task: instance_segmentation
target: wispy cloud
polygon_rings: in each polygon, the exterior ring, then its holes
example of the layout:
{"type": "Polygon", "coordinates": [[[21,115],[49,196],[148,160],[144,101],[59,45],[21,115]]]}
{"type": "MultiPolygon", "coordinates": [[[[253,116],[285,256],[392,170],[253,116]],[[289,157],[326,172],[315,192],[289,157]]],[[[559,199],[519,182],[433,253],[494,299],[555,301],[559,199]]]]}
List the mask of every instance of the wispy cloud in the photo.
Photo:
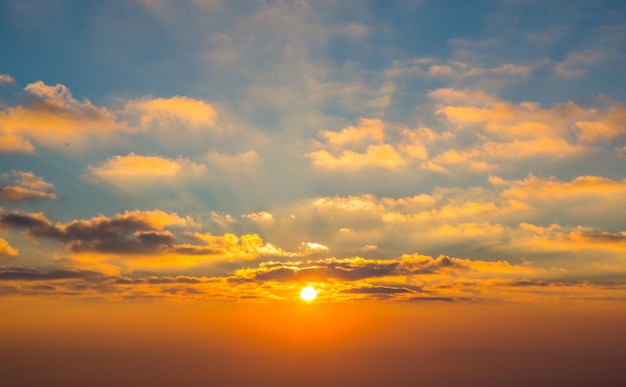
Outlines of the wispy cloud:
{"type": "Polygon", "coordinates": [[[57,199],[57,195],[53,192],[54,188],[53,184],[46,182],[42,177],[36,176],[33,172],[19,171],[13,171],[9,174],[0,175],[0,201],[15,202],[28,201],[46,199],[57,199]],[[1,180],[8,180],[9,182],[5,185],[1,180]],[[10,175],[13,181],[11,181],[10,175]]]}
{"type": "Polygon", "coordinates": [[[7,74],[0,74],[0,85],[11,84],[15,82],[15,80],[11,75],[7,74]]]}

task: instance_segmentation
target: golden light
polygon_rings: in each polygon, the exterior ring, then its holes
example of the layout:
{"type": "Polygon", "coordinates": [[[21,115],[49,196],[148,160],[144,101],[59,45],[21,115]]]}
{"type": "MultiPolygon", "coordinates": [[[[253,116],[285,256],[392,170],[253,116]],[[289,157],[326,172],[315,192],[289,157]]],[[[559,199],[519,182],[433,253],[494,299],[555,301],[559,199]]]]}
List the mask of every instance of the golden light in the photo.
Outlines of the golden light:
{"type": "Polygon", "coordinates": [[[301,290],[300,295],[301,298],[306,301],[311,301],[315,299],[317,294],[317,291],[311,286],[307,286],[301,290]]]}

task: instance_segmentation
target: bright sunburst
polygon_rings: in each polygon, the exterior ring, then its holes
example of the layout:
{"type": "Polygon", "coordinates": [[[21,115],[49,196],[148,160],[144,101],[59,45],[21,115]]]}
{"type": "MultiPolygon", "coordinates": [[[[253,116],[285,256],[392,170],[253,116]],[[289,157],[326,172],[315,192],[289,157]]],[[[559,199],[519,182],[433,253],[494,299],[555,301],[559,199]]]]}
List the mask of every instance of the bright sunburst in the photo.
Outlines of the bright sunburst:
{"type": "Polygon", "coordinates": [[[301,290],[300,296],[303,300],[307,301],[311,301],[315,299],[317,294],[317,291],[311,286],[307,286],[301,290]]]}

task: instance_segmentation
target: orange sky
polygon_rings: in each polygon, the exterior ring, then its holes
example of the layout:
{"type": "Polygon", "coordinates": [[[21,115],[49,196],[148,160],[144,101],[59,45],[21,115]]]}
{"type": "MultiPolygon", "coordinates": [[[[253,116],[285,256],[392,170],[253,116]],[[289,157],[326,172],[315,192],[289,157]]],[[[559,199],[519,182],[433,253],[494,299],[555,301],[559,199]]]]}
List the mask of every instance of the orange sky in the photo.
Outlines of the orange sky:
{"type": "Polygon", "coordinates": [[[383,302],[353,303],[307,303],[300,301],[290,301],[254,303],[208,302],[134,302],[124,303],[108,302],[95,304],[88,301],[6,299],[0,307],[4,317],[1,324],[4,334],[3,347],[26,345],[49,347],[89,348],[108,347],[124,348],[155,345],[227,350],[236,352],[315,351],[346,349],[399,349],[421,354],[444,348],[539,350],[572,353],[622,353],[626,340],[624,332],[626,309],[607,301],[586,301],[467,305],[434,302],[390,304],[383,302]]]}

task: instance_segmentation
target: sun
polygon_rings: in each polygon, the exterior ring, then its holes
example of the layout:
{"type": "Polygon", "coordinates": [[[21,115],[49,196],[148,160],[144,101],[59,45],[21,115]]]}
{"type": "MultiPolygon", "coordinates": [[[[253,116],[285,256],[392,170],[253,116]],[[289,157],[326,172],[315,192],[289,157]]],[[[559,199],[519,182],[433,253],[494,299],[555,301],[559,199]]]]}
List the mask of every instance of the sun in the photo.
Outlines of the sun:
{"type": "Polygon", "coordinates": [[[307,286],[302,289],[300,293],[300,297],[304,300],[307,301],[311,301],[315,299],[317,294],[317,291],[311,286],[307,286]]]}

